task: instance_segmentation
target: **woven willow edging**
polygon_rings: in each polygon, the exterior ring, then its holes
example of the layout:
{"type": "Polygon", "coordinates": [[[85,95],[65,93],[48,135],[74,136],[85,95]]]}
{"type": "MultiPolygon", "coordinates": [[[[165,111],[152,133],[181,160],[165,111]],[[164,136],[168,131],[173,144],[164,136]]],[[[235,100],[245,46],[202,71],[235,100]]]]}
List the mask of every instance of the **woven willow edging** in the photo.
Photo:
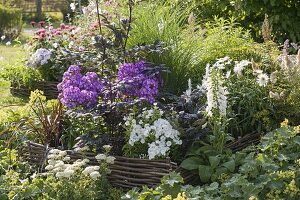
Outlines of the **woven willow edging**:
{"type": "Polygon", "coordinates": [[[23,85],[18,86],[18,84],[12,83],[10,89],[11,94],[17,96],[25,97],[29,97],[31,92],[37,89],[43,91],[44,91],[44,95],[49,99],[55,99],[57,98],[59,93],[57,89],[58,82],[37,82],[31,87],[33,88],[29,88],[23,85]]]}
{"type": "MultiPolygon", "coordinates": [[[[192,181],[196,176],[183,169],[178,167],[176,163],[170,161],[170,159],[160,160],[152,160],[144,159],[130,158],[119,156],[115,156],[115,161],[110,167],[111,172],[108,176],[108,179],[112,186],[120,188],[124,190],[128,190],[134,187],[140,187],[144,185],[151,187],[157,186],[159,184],[162,177],[169,174],[172,171],[176,171],[180,173],[184,179],[186,183],[192,181]]],[[[19,149],[19,157],[24,160],[38,167],[38,171],[44,171],[45,163],[46,163],[48,154],[51,149],[46,146],[28,141],[23,147],[19,149]]],[[[82,159],[86,158],[90,160],[89,165],[99,165],[95,158],[96,154],[92,153],[81,153],[75,152],[71,150],[67,150],[67,153],[70,158],[72,163],[78,159],[82,159]]]]}

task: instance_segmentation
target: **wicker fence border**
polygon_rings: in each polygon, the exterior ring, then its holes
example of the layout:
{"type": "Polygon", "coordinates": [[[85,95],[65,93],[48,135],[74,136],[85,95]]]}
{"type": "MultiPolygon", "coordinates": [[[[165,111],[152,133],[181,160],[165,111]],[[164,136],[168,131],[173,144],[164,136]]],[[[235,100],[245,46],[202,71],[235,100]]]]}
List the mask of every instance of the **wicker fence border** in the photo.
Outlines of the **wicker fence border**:
{"type": "MultiPolygon", "coordinates": [[[[121,188],[126,191],[134,187],[140,187],[144,185],[151,187],[153,187],[159,184],[162,177],[169,174],[169,172],[174,171],[179,172],[184,179],[185,183],[189,183],[194,180],[197,176],[188,171],[181,168],[175,163],[169,159],[161,160],[151,160],[145,159],[131,158],[119,156],[115,156],[114,164],[110,165],[111,174],[108,175],[108,179],[112,186],[116,187],[121,188]]],[[[44,171],[45,163],[46,163],[49,151],[53,148],[46,146],[29,141],[19,149],[19,157],[38,167],[38,171],[44,171]]],[[[257,144],[260,140],[261,134],[249,134],[245,136],[240,138],[234,142],[231,143],[225,146],[234,152],[238,151],[246,147],[251,144],[257,144]]],[[[71,159],[71,163],[78,159],[82,159],[86,158],[90,160],[89,165],[97,165],[98,163],[95,158],[96,154],[94,153],[82,153],[76,152],[72,150],[65,150],[71,159]]]]}
{"type": "MultiPolygon", "coordinates": [[[[183,177],[185,182],[187,183],[193,180],[195,176],[187,171],[177,166],[177,164],[173,162],[169,159],[159,160],[151,160],[145,159],[131,158],[119,156],[113,156],[116,158],[114,162],[110,167],[111,172],[108,176],[108,179],[112,186],[119,188],[121,188],[125,191],[129,190],[134,187],[140,187],[144,185],[151,187],[153,187],[159,184],[163,176],[168,175],[172,171],[176,171],[180,173],[183,177]]],[[[45,164],[47,160],[48,153],[52,149],[46,146],[29,141],[19,149],[19,156],[24,160],[29,162],[37,167],[39,172],[44,171],[45,164]]],[[[72,150],[65,150],[70,158],[70,162],[74,162],[78,159],[82,159],[86,158],[90,160],[88,165],[99,165],[95,158],[96,154],[94,153],[82,153],[76,152],[72,150]]]]}

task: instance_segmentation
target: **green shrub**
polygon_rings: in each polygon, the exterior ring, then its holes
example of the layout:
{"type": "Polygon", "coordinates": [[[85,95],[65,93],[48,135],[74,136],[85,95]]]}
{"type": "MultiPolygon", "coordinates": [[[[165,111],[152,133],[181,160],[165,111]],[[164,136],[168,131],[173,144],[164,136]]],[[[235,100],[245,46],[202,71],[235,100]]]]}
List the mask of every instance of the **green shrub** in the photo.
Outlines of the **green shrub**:
{"type": "Polygon", "coordinates": [[[2,66],[4,67],[0,69],[0,77],[6,80],[11,82],[13,84],[18,87],[21,86],[25,86],[30,88],[38,81],[42,80],[41,75],[36,69],[30,68],[23,65],[22,61],[20,61],[12,65],[8,65],[2,66]]]}
{"type": "Polygon", "coordinates": [[[237,0],[233,1],[229,0],[195,0],[190,3],[195,3],[195,12],[198,20],[202,22],[212,21],[214,16],[222,17],[227,19],[231,17],[235,17],[242,27],[251,30],[252,36],[258,41],[262,41],[261,30],[265,15],[268,15],[273,31],[274,36],[276,41],[282,43],[288,38],[295,42],[300,41],[300,29],[299,25],[300,16],[299,12],[300,10],[300,6],[299,1],[281,0],[263,0],[265,1],[257,0],[237,0]]]}
{"type": "Polygon", "coordinates": [[[21,32],[22,28],[22,13],[20,9],[10,8],[4,6],[0,4],[0,35],[4,35],[11,39],[18,37],[21,32]]]}

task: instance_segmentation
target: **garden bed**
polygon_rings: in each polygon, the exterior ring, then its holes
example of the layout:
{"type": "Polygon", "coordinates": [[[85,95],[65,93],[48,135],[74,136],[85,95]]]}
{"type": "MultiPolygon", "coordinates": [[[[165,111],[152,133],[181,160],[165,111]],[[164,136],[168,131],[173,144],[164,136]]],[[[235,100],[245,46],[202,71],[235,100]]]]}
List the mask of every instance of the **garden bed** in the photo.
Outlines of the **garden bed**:
{"type": "MultiPolygon", "coordinates": [[[[132,188],[137,187],[141,187],[144,185],[151,187],[157,186],[160,182],[161,178],[167,175],[172,171],[176,171],[180,173],[183,177],[186,183],[187,183],[193,180],[193,174],[189,173],[185,170],[181,168],[175,163],[168,158],[160,160],[151,160],[147,159],[131,158],[120,156],[115,156],[114,164],[110,166],[111,173],[108,175],[108,179],[112,186],[119,188],[121,188],[126,191],[132,188]]],[[[52,148],[47,146],[28,141],[19,150],[19,157],[24,160],[37,167],[39,171],[45,171],[45,165],[49,152],[52,148]]],[[[89,159],[88,165],[97,165],[98,163],[95,158],[96,154],[94,153],[81,153],[70,150],[66,151],[70,159],[70,163],[72,163],[79,159],[89,159]]]]}

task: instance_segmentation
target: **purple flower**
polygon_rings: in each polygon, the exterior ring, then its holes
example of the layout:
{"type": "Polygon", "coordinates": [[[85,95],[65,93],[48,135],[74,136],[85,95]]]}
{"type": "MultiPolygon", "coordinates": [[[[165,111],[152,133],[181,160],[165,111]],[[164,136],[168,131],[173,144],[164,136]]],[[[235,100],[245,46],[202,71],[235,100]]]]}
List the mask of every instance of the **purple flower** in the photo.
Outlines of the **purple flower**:
{"type": "Polygon", "coordinates": [[[83,76],[80,71],[79,67],[75,65],[71,65],[67,71],[64,74],[62,82],[57,86],[60,92],[59,97],[60,101],[67,107],[71,109],[78,106],[82,106],[86,108],[92,107],[96,105],[98,101],[98,97],[101,92],[103,88],[103,85],[98,76],[95,72],[89,72],[83,76]]]}
{"type": "Polygon", "coordinates": [[[126,63],[120,66],[118,73],[118,80],[122,82],[126,87],[125,91],[123,93],[128,96],[135,96],[145,100],[151,103],[155,102],[155,98],[158,94],[159,79],[158,76],[155,76],[147,74],[145,72],[147,68],[148,67],[144,61],[139,62],[135,64],[131,63],[126,63]]]}

